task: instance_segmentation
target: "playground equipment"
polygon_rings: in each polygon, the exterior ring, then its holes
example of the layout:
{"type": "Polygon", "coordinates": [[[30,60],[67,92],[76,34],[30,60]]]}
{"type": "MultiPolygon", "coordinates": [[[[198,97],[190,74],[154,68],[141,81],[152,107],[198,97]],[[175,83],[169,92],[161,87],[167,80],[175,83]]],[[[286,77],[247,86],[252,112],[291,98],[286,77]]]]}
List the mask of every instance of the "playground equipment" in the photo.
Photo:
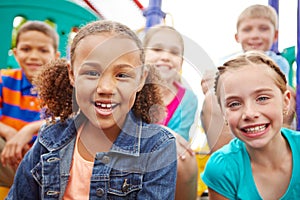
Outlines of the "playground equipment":
{"type": "Polygon", "coordinates": [[[0,16],[1,27],[0,36],[2,40],[2,44],[0,50],[0,68],[8,68],[8,60],[12,63],[11,59],[14,59],[12,55],[7,55],[11,47],[13,24],[15,18],[19,16],[23,17],[28,20],[38,20],[43,21],[48,20],[56,24],[56,29],[60,37],[59,50],[64,58],[67,52],[66,49],[68,42],[68,36],[74,27],[79,27],[89,22],[99,19],[101,18],[90,10],[79,5],[71,1],[67,0],[13,0],[15,1],[7,0],[1,0],[0,3],[0,16]]]}
{"type": "MultiPolygon", "coordinates": [[[[300,40],[299,36],[300,32],[300,7],[299,9],[300,4],[300,0],[298,0],[297,13],[297,37],[298,35],[297,42],[297,46],[296,61],[297,65],[296,76],[297,83],[296,92],[296,115],[299,116],[300,116],[300,87],[297,86],[300,84],[300,53],[299,49],[300,45],[300,40]]],[[[297,119],[297,130],[300,130],[300,119],[298,116],[297,119]]]]}
{"type": "MultiPolygon", "coordinates": [[[[300,45],[300,7],[299,9],[300,4],[300,0],[298,0],[297,3],[297,25],[296,23],[297,29],[297,42],[296,46],[289,47],[283,50],[284,51],[280,54],[283,56],[287,59],[290,65],[290,71],[289,78],[291,82],[295,77],[296,81],[296,84],[289,82],[290,85],[296,89],[296,116],[300,116],[300,87],[298,87],[300,83],[300,53],[299,49],[300,45]],[[297,66],[295,74],[292,67],[295,61],[297,66]]],[[[269,5],[273,6],[277,12],[279,17],[279,0],[270,0],[268,1],[269,5]]],[[[296,117],[297,129],[299,132],[300,128],[300,118],[296,117]]],[[[278,43],[277,43],[272,46],[272,50],[278,53],[278,43]]]]}
{"type": "MultiPolygon", "coordinates": [[[[67,52],[68,36],[73,27],[80,27],[88,22],[104,18],[96,11],[98,10],[85,8],[69,0],[0,0],[0,16],[1,28],[0,35],[2,39],[2,44],[0,50],[0,68],[5,68],[9,65],[7,63],[14,57],[8,55],[9,50],[11,47],[13,24],[15,17],[20,16],[30,20],[39,20],[43,21],[48,20],[56,24],[56,29],[60,37],[59,50],[64,58],[67,52]]],[[[149,0],[149,4],[147,8],[144,8],[137,0],[133,0],[136,5],[142,10],[146,20],[145,30],[157,24],[160,24],[166,15],[161,9],[162,0],[149,0]]],[[[300,54],[298,50],[296,54],[297,48],[295,47],[289,47],[285,49],[280,53],[287,59],[291,67],[295,61],[298,65],[295,75],[291,69],[290,71],[290,82],[296,76],[296,83],[299,84],[300,70],[299,66],[300,60],[300,54]]],[[[208,157],[205,153],[197,156],[200,172],[202,170],[208,157]]],[[[295,86],[297,91],[297,115],[300,116],[300,88],[295,86]]],[[[273,6],[279,12],[279,0],[269,0],[269,5],[273,6]]],[[[300,0],[298,0],[298,37],[300,33],[300,29],[299,25],[300,21],[300,12],[299,10],[300,0]]],[[[205,188],[203,185],[199,185],[198,193],[199,197],[205,188]]],[[[273,45],[272,50],[278,53],[278,43],[273,45]]],[[[298,118],[297,125],[297,129],[300,130],[300,119],[298,118]]],[[[83,0],[91,7],[92,7],[88,0],[83,0]]],[[[300,46],[299,37],[296,46],[300,46]]],[[[294,83],[288,82],[291,86],[294,83]]]]}

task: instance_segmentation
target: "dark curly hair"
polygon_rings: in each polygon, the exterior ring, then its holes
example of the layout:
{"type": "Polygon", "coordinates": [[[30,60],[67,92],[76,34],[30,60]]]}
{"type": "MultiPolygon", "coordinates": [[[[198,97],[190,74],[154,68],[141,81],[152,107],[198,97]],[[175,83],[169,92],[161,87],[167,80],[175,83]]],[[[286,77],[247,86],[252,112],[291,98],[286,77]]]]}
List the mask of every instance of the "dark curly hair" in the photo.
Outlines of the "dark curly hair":
{"type": "Polygon", "coordinates": [[[73,109],[72,99],[73,87],[70,83],[68,73],[68,67],[67,69],[68,61],[65,59],[57,59],[45,65],[43,69],[39,74],[34,80],[35,89],[37,90],[39,97],[41,101],[40,105],[42,108],[42,118],[44,118],[54,122],[55,118],[58,117],[63,121],[76,111],[76,109],[73,109]]]}
{"type": "MultiPolygon", "coordinates": [[[[47,64],[39,74],[34,81],[39,96],[41,100],[41,105],[44,109],[44,118],[51,122],[55,122],[55,118],[59,117],[62,122],[78,112],[79,109],[74,94],[74,89],[69,80],[68,67],[68,62],[64,59],[58,59],[47,64]]],[[[144,86],[141,91],[138,92],[136,98],[133,108],[132,108],[135,115],[147,123],[157,123],[165,117],[165,110],[159,89],[159,84],[161,84],[161,80],[159,74],[153,66],[149,65],[144,65],[144,70],[148,70],[148,75],[144,86]]],[[[120,23],[103,20],[101,21],[94,22],[82,28],[74,39],[71,50],[71,64],[75,57],[74,52],[76,45],[83,38],[88,35],[93,34],[96,32],[110,32],[114,31],[114,34],[118,34],[121,29],[121,35],[125,35],[135,41],[140,49],[140,58],[144,64],[144,51],[138,38],[130,29],[120,23]]]]}

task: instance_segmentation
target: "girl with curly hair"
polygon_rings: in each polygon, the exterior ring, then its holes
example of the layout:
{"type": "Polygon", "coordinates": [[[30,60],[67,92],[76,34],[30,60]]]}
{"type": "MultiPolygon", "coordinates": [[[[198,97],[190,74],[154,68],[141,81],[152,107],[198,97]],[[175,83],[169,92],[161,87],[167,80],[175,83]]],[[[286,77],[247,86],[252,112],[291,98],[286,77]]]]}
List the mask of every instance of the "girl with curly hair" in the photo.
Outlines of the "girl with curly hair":
{"type": "Polygon", "coordinates": [[[92,22],[81,28],[75,37],[71,46],[71,59],[70,64],[64,60],[53,62],[43,71],[37,80],[38,90],[42,103],[45,107],[45,116],[49,118],[49,123],[43,126],[40,131],[36,142],[21,162],[13,185],[7,199],[15,199],[19,197],[26,199],[42,199],[47,198],[70,199],[91,199],[95,198],[112,199],[174,199],[176,181],[177,159],[175,137],[165,128],[156,124],[164,115],[159,109],[162,105],[157,86],[158,81],[152,67],[144,64],[144,52],[140,41],[132,30],[117,22],[103,20],[92,22]]]}

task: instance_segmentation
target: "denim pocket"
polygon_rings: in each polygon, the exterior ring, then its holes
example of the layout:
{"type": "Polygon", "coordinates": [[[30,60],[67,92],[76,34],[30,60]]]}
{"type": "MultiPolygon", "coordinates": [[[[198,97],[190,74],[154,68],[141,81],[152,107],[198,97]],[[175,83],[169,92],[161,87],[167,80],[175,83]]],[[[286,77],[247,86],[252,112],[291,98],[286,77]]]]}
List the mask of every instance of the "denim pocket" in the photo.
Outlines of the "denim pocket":
{"type": "Polygon", "coordinates": [[[99,199],[99,198],[108,200],[127,199],[137,199],[137,194],[142,188],[143,173],[137,172],[133,172],[123,171],[112,169],[111,168],[110,173],[106,174],[102,174],[92,175],[91,180],[91,188],[90,195],[91,195],[90,199],[99,199]]]}
{"type": "MultiPolygon", "coordinates": [[[[108,196],[113,195],[122,196],[122,197],[126,196],[135,191],[137,191],[135,193],[142,189],[142,184],[143,176],[141,173],[133,172],[125,172],[114,170],[112,170],[110,176],[108,188],[108,196]]],[[[130,194],[133,195],[135,194],[130,194]]]]}

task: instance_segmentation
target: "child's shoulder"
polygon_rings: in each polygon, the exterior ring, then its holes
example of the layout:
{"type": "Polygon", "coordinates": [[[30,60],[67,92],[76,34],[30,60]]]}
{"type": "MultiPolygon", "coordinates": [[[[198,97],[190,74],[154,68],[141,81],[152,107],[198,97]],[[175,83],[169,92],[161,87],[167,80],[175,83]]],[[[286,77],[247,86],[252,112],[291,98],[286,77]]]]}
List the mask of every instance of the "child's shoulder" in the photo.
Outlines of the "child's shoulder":
{"type": "Polygon", "coordinates": [[[291,140],[295,141],[298,147],[299,146],[300,148],[300,132],[298,131],[286,128],[283,127],[281,130],[282,134],[288,139],[289,143],[290,143],[291,140]]]}
{"type": "Polygon", "coordinates": [[[39,142],[43,144],[45,146],[49,148],[56,148],[60,146],[64,145],[64,143],[68,141],[72,138],[76,136],[76,127],[73,118],[70,118],[63,122],[58,120],[54,123],[48,124],[47,123],[43,124],[39,132],[39,142]]]}
{"type": "Polygon", "coordinates": [[[286,58],[279,54],[274,53],[276,52],[270,51],[266,51],[266,55],[268,56],[275,61],[278,65],[282,64],[287,65],[289,65],[288,60],[287,62],[286,58]]]}
{"type": "Polygon", "coordinates": [[[163,138],[170,139],[175,139],[175,137],[173,133],[174,131],[166,126],[161,125],[157,124],[155,124],[149,123],[151,124],[144,123],[143,125],[143,129],[144,130],[142,131],[152,133],[147,135],[155,135],[163,138]]]}
{"type": "Polygon", "coordinates": [[[280,68],[287,77],[288,77],[289,73],[289,69],[290,67],[288,61],[283,56],[272,51],[266,51],[266,55],[270,57],[280,68]]]}
{"type": "Polygon", "coordinates": [[[0,72],[2,77],[8,77],[16,79],[20,79],[22,78],[22,74],[23,74],[21,69],[1,69],[0,72]]]}
{"type": "Polygon", "coordinates": [[[142,148],[151,149],[150,151],[158,150],[156,149],[166,148],[163,146],[168,146],[168,145],[173,143],[174,145],[176,142],[175,135],[172,133],[173,131],[167,127],[161,125],[155,124],[149,124],[145,123],[143,125],[141,137],[142,140],[141,141],[142,148]]]}

